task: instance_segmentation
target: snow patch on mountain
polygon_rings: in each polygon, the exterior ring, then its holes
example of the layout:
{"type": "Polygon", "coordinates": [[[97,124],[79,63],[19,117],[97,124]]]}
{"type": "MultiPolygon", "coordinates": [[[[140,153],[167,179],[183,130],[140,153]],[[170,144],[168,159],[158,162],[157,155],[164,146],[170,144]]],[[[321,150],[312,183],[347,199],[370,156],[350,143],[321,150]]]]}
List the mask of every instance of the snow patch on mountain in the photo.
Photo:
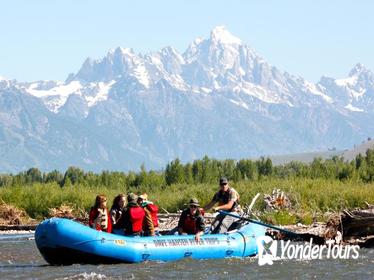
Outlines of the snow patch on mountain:
{"type": "Polygon", "coordinates": [[[240,85],[233,88],[234,93],[235,92],[241,92],[254,97],[266,103],[276,104],[285,103],[286,103],[286,100],[282,99],[276,92],[274,92],[267,90],[260,86],[255,85],[251,83],[243,81],[240,85]]]}
{"type": "Polygon", "coordinates": [[[45,97],[58,95],[61,96],[66,96],[66,97],[73,93],[78,91],[79,90],[83,87],[81,83],[78,81],[73,81],[72,83],[66,84],[59,82],[57,86],[51,89],[47,90],[42,90],[38,88],[39,84],[40,83],[32,83],[26,90],[32,95],[39,98],[43,98],[45,97]]]}
{"type": "Polygon", "coordinates": [[[316,85],[307,81],[304,81],[304,84],[305,86],[309,91],[311,93],[314,95],[320,96],[321,97],[328,103],[333,103],[333,99],[329,96],[324,93],[320,90],[318,89],[316,85]]]}
{"type": "Polygon", "coordinates": [[[358,78],[357,76],[353,76],[348,78],[342,79],[336,79],[335,82],[337,85],[342,87],[347,86],[354,86],[357,82],[358,78]]]}
{"type": "Polygon", "coordinates": [[[94,91],[91,92],[94,94],[84,96],[84,98],[87,102],[88,107],[91,107],[102,101],[104,101],[108,99],[108,94],[110,90],[115,83],[114,79],[113,81],[112,81],[108,83],[99,82],[98,84],[94,85],[93,84],[94,91]]]}
{"type": "Polygon", "coordinates": [[[147,88],[149,88],[150,85],[150,81],[147,69],[145,68],[144,64],[138,64],[133,70],[133,71],[134,72],[129,75],[133,76],[142,84],[147,88]]]}
{"type": "Polygon", "coordinates": [[[345,106],[345,108],[351,111],[356,112],[364,112],[364,110],[353,106],[352,104],[349,104],[345,106]]]}
{"type": "Polygon", "coordinates": [[[212,90],[208,88],[204,87],[200,87],[200,91],[203,93],[207,93],[208,94],[212,92],[212,90]]]}
{"type": "Polygon", "coordinates": [[[238,101],[231,99],[229,99],[229,101],[238,106],[243,108],[247,110],[249,110],[249,106],[244,102],[242,101],[238,101]]]}
{"type": "Polygon", "coordinates": [[[43,100],[44,103],[49,110],[57,114],[61,108],[66,102],[70,95],[75,94],[81,96],[87,103],[88,107],[91,107],[95,105],[99,102],[104,101],[108,99],[108,92],[116,81],[111,81],[108,83],[101,82],[95,83],[90,83],[85,85],[78,81],[73,81],[66,84],[61,82],[57,82],[55,86],[48,89],[44,89],[40,83],[32,83],[27,87],[23,88],[30,94],[43,100]]]}
{"type": "Polygon", "coordinates": [[[45,101],[47,108],[56,114],[59,110],[65,103],[68,97],[72,94],[77,94],[82,89],[83,85],[78,81],[74,81],[67,84],[61,83],[63,82],[58,82],[56,87],[54,87],[48,90],[40,89],[38,88],[39,84],[37,83],[32,83],[29,87],[25,89],[28,93],[45,101]]]}

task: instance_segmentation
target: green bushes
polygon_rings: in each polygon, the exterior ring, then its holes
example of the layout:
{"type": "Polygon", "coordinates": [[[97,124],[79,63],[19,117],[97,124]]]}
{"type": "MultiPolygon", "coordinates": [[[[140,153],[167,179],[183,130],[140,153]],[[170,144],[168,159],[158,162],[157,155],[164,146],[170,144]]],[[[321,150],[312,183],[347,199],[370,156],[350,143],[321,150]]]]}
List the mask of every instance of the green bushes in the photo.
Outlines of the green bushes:
{"type": "MultiPolygon", "coordinates": [[[[254,207],[255,210],[262,212],[262,218],[276,223],[310,222],[314,219],[323,220],[325,212],[356,208],[365,206],[365,201],[374,204],[374,183],[360,183],[349,181],[295,178],[289,179],[266,178],[253,181],[244,180],[237,182],[232,182],[232,186],[239,192],[242,205],[250,203],[252,199],[257,193],[270,194],[273,189],[280,189],[288,195],[292,204],[292,208],[286,211],[266,213],[262,197],[258,199],[254,207]]],[[[68,187],[61,187],[55,183],[42,184],[36,183],[29,186],[4,187],[0,189],[0,196],[3,201],[23,209],[32,217],[40,219],[48,215],[48,210],[67,203],[88,211],[93,204],[97,194],[107,194],[110,208],[112,199],[119,193],[136,192],[147,192],[150,199],[169,212],[174,212],[185,207],[185,205],[191,197],[197,197],[202,205],[207,204],[218,189],[218,184],[175,184],[168,186],[144,186],[125,188],[94,187],[78,184],[68,187]]]]}
{"type": "Polygon", "coordinates": [[[77,206],[77,208],[82,208],[88,210],[92,205],[97,194],[100,193],[104,193],[110,198],[117,194],[117,191],[113,191],[106,188],[94,188],[79,186],[79,185],[72,187],[67,187],[61,188],[57,183],[43,184],[36,183],[30,186],[21,186],[0,188],[0,196],[3,201],[23,209],[28,213],[30,217],[40,219],[47,216],[50,208],[58,207],[63,204],[70,203],[77,206]]]}
{"type": "MultiPolygon", "coordinates": [[[[336,157],[326,160],[316,159],[310,164],[294,162],[279,166],[273,166],[270,159],[261,158],[256,161],[245,159],[239,161],[210,159],[206,156],[200,160],[184,164],[177,159],[169,163],[164,171],[149,171],[142,165],[139,172],[118,172],[104,171],[100,173],[86,172],[76,167],[70,167],[64,174],[56,170],[46,173],[40,172],[36,167],[15,175],[9,174],[0,175],[0,197],[4,202],[9,203],[26,210],[31,217],[41,218],[46,216],[49,208],[55,208],[64,203],[70,203],[87,210],[91,207],[97,194],[106,194],[110,202],[119,193],[136,192],[147,192],[152,200],[171,213],[183,208],[185,203],[192,197],[197,197],[203,205],[209,202],[213,195],[218,189],[218,178],[226,175],[240,194],[242,204],[249,203],[256,193],[271,193],[273,189],[280,189],[288,194],[292,202],[291,216],[281,212],[264,214],[267,218],[280,222],[291,222],[298,221],[309,222],[313,219],[323,219],[323,213],[330,211],[337,211],[347,208],[363,207],[365,201],[374,204],[374,150],[368,150],[365,156],[358,155],[352,162],[344,162],[342,158],[336,157]]],[[[264,205],[259,198],[255,205],[256,210],[263,211],[264,205]]]]}

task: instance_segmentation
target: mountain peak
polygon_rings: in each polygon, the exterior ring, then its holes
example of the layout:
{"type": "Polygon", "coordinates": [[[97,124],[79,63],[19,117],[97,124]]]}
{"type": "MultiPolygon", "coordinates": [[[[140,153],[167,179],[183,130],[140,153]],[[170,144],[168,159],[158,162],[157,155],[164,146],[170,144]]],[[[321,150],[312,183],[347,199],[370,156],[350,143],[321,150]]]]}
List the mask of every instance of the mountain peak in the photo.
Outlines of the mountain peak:
{"type": "Polygon", "coordinates": [[[240,45],[242,42],[241,40],[233,35],[227,30],[225,26],[217,26],[211,31],[210,38],[212,42],[215,42],[223,44],[236,44],[240,45]]]}
{"type": "Polygon", "coordinates": [[[179,56],[179,53],[174,47],[170,46],[165,46],[167,47],[162,48],[160,52],[163,54],[178,54],[179,56]]]}
{"type": "Polygon", "coordinates": [[[357,63],[352,69],[349,74],[350,77],[357,76],[361,75],[362,73],[366,73],[371,71],[367,69],[363,64],[359,63],[357,63]]]}
{"type": "Polygon", "coordinates": [[[127,56],[131,57],[135,56],[135,54],[132,48],[128,48],[118,47],[117,48],[109,50],[107,56],[114,57],[112,56],[116,56],[118,57],[127,56]]]}

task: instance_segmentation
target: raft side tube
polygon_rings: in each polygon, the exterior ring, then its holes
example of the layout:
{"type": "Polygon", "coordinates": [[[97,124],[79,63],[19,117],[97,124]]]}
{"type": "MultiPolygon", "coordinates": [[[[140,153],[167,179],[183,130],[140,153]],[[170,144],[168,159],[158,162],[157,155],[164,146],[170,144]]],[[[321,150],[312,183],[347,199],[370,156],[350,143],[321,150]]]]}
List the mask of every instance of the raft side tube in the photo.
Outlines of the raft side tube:
{"type": "Polygon", "coordinates": [[[195,241],[194,235],[180,235],[148,237],[131,237],[98,231],[71,220],[59,218],[52,218],[41,223],[37,228],[35,234],[35,240],[38,248],[46,261],[53,264],[90,263],[94,264],[101,263],[116,263],[120,262],[129,263],[135,263],[149,260],[162,261],[171,261],[181,259],[187,257],[198,259],[207,259],[233,257],[242,257],[257,254],[257,246],[255,240],[256,236],[264,235],[266,229],[253,224],[247,225],[235,233],[221,234],[203,235],[199,242],[195,241]]]}

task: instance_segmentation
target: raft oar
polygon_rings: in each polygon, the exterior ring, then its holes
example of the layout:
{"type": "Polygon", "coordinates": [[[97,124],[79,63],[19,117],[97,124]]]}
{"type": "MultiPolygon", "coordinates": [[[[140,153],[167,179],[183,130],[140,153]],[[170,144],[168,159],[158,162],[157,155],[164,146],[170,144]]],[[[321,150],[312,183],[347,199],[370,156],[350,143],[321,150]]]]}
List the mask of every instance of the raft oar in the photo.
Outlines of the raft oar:
{"type": "Polygon", "coordinates": [[[247,218],[234,214],[233,213],[222,210],[218,210],[219,213],[225,215],[231,216],[242,220],[250,222],[256,224],[266,227],[274,229],[285,233],[289,235],[300,237],[301,237],[301,235],[294,232],[289,231],[272,225],[264,223],[260,221],[247,218]]]}
{"type": "Polygon", "coordinates": [[[312,237],[313,243],[318,244],[320,245],[325,244],[325,240],[323,237],[316,235],[308,233],[300,233],[300,234],[283,229],[269,224],[264,223],[260,221],[242,217],[238,215],[233,214],[233,213],[222,210],[217,211],[221,214],[230,216],[246,221],[266,227],[274,229],[284,233],[290,236],[297,237],[291,240],[299,241],[297,240],[309,241],[312,237]]]}

